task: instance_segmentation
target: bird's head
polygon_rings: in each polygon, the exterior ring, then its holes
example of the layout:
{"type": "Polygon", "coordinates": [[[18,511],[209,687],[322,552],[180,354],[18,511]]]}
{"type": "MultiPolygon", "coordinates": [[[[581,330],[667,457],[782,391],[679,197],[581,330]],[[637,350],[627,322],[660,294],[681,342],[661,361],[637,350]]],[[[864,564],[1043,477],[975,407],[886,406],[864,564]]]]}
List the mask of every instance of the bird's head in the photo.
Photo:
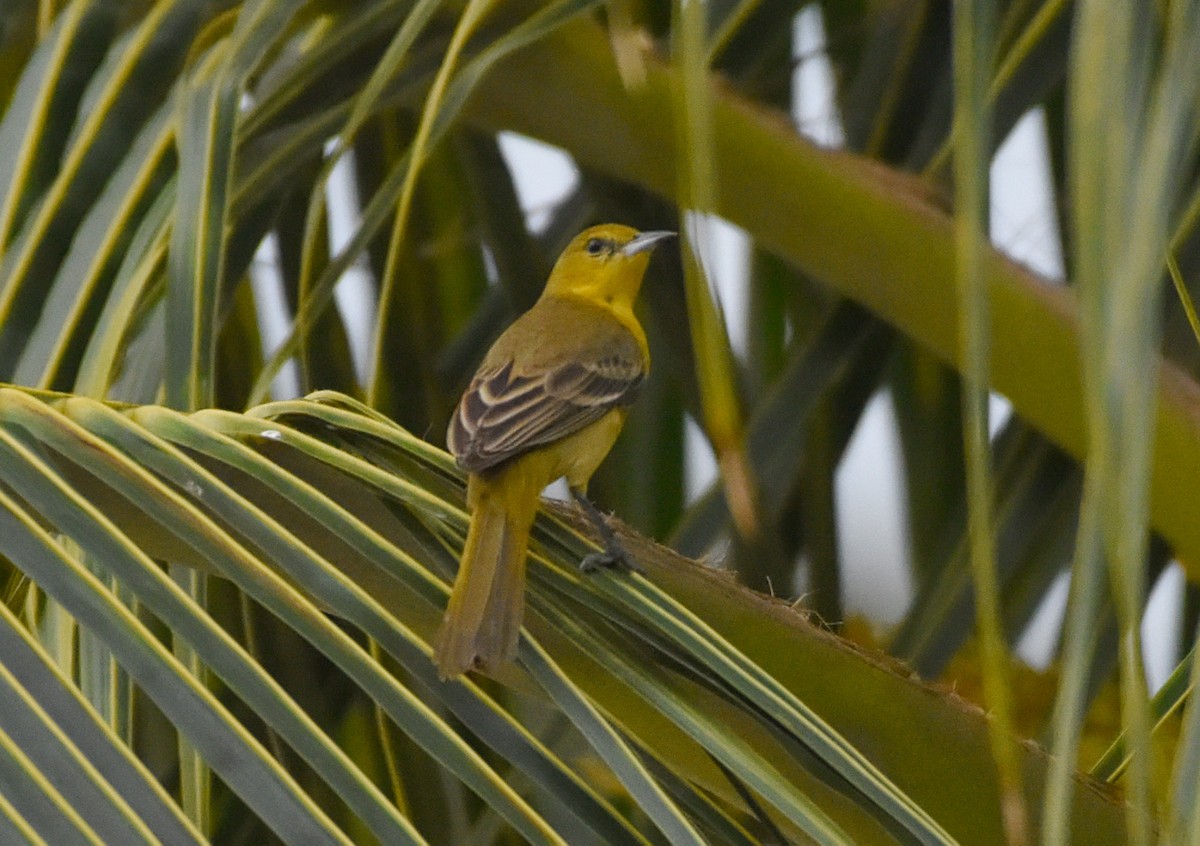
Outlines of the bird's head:
{"type": "Polygon", "coordinates": [[[639,232],[631,227],[618,224],[604,224],[589,228],[575,237],[565,249],[556,263],[547,283],[544,295],[572,295],[605,302],[613,306],[631,309],[636,298],[653,248],[663,240],[674,237],[675,233],[666,231],[639,232]]]}

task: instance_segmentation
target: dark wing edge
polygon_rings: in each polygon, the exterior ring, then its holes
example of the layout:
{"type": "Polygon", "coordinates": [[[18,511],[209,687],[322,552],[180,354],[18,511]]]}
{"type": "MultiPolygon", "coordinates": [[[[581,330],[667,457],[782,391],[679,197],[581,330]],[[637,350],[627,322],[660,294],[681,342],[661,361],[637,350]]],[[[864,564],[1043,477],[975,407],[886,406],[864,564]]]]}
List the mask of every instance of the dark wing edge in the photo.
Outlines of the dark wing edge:
{"type": "Polygon", "coordinates": [[[477,374],[466,391],[450,423],[447,438],[449,448],[461,468],[470,472],[484,471],[528,450],[564,438],[600,418],[612,408],[633,403],[646,375],[640,358],[612,354],[598,360],[582,362],[572,361],[540,374],[532,375],[513,374],[512,362],[477,374]]]}

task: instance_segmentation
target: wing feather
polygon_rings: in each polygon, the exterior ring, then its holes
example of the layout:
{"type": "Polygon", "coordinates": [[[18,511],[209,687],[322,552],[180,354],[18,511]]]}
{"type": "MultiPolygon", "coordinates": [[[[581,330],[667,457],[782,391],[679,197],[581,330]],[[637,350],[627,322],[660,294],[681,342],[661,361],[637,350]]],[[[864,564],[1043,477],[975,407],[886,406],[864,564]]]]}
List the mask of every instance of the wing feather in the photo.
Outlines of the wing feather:
{"type": "Polygon", "coordinates": [[[645,364],[632,337],[599,354],[571,360],[541,372],[519,373],[511,359],[502,365],[481,370],[475,375],[452,418],[448,433],[448,444],[460,467],[471,472],[484,471],[530,449],[559,440],[594,422],[614,407],[631,404],[645,377],[645,364]]]}

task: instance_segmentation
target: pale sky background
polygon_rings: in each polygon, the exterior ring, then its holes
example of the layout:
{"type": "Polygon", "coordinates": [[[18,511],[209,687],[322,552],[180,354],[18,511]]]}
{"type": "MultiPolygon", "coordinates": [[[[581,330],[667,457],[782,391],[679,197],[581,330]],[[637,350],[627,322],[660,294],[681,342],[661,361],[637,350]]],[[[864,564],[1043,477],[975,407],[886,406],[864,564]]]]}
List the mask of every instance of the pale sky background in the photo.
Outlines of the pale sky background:
{"type": "MultiPolygon", "coordinates": [[[[845,603],[848,613],[861,613],[885,626],[899,621],[912,598],[899,457],[894,437],[895,423],[889,396],[880,393],[870,403],[837,474],[838,531],[845,576],[845,603]]],[[[1063,268],[1051,195],[1044,123],[1040,111],[1027,114],[1004,142],[991,169],[991,234],[994,243],[1015,259],[1049,278],[1062,278],[1063,268]]],[[[823,54],[824,35],[818,9],[809,7],[796,18],[793,53],[806,58],[797,64],[793,116],[800,131],[821,146],[840,146],[843,136],[832,98],[830,66],[823,54]]],[[[529,139],[510,134],[502,139],[502,148],[513,169],[519,197],[534,230],[544,226],[554,205],[570,192],[579,175],[564,153],[529,139]]],[[[723,307],[734,352],[745,351],[746,332],[745,262],[748,244],[738,229],[720,221],[704,221],[705,266],[723,307]]],[[[1019,645],[1020,655],[1036,667],[1046,664],[1062,616],[1068,584],[1063,576],[1019,645]]],[[[355,307],[372,296],[368,273],[360,264],[338,284],[338,303],[350,324],[361,323],[363,331],[351,333],[361,374],[366,372],[370,320],[355,307]]],[[[331,247],[336,250],[347,241],[357,223],[359,206],[347,162],[336,170],[329,185],[331,247]]],[[[1177,635],[1171,626],[1159,625],[1145,631],[1147,671],[1152,687],[1157,687],[1171,670],[1177,635]]],[[[717,472],[710,448],[693,424],[688,431],[689,464],[686,489],[693,496],[707,488],[717,472]]],[[[1184,581],[1180,567],[1172,565],[1153,591],[1146,619],[1176,620],[1184,581]]],[[[267,302],[277,302],[279,316],[287,313],[273,269],[278,264],[275,244],[269,238],[261,249],[254,270],[256,291],[267,302]]],[[[294,396],[298,390],[294,370],[283,370],[275,383],[276,396],[294,396]]],[[[283,318],[262,328],[266,345],[275,345],[287,326],[283,318]]],[[[992,398],[993,432],[1010,412],[1002,397],[992,398]]]]}

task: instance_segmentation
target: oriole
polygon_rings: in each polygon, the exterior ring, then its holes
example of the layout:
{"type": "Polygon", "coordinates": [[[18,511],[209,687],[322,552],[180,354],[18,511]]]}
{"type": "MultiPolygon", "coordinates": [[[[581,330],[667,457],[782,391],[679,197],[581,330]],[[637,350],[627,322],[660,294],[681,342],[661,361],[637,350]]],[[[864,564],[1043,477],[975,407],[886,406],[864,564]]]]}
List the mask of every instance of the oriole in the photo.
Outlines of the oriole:
{"type": "Polygon", "coordinates": [[[472,668],[490,669],[514,657],[524,609],[525,563],[528,539],[543,488],[564,475],[573,494],[599,527],[607,550],[584,559],[584,566],[619,563],[624,553],[585,495],[589,479],[613,445],[650,366],[648,341],[632,310],[653,248],[673,232],[639,232],[627,226],[610,224],[589,228],[571,241],[557,261],[539,300],[496,340],[468,386],[451,421],[446,441],[459,466],[469,473],[467,495],[471,521],[456,580],[435,645],[434,658],[441,678],[452,678],[472,668]]]}

